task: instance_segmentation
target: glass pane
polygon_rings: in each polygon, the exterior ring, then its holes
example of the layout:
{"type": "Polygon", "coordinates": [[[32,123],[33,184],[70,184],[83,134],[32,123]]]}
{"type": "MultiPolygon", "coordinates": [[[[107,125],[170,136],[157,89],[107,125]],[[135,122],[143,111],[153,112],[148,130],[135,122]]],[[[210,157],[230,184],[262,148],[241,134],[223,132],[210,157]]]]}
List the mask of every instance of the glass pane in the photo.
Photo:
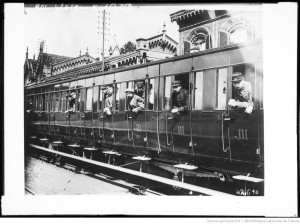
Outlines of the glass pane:
{"type": "Polygon", "coordinates": [[[163,108],[167,110],[170,110],[170,104],[171,88],[171,76],[167,76],[169,77],[165,77],[164,95],[164,106],[163,108]]]}
{"type": "Polygon", "coordinates": [[[76,90],[78,91],[77,98],[77,111],[80,111],[81,95],[81,94],[80,90],[76,90]]]}
{"type": "Polygon", "coordinates": [[[93,111],[97,111],[97,107],[99,92],[99,86],[95,86],[94,88],[93,86],[93,111]]]}
{"type": "Polygon", "coordinates": [[[101,86],[99,89],[99,99],[98,110],[102,110],[102,105],[103,95],[103,91],[101,90],[101,86]]]}
{"type": "Polygon", "coordinates": [[[92,110],[92,100],[93,90],[92,88],[88,88],[86,91],[86,108],[84,109],[88,110],[92,110]]]}
{"type": "Polygon", "coordinates": [[[58,93],[55,93],[55,111],[59,111],[60,99],[60,93],[56,92],[58,93]]]}
{"type": "Polygon", "coordinates": [[[202,110],[203,108],[203,72],[197,72],[195,75],[195,87],[194,104],[194,109],[202,110]]]}
{"type": "Polygon", "coordinates": [[[150,79],[149,82],[149,86],[148,91],[149,89],[148,96],[148,108],[149,110],[153,110],[154,106],[153,108],[154,102],[154,91],[155,85],[154,87],[155,79],[150,79]]]}
{"type": "Polygon", "coordinates": [[[120,88],[120,84],[116,84],[115,86],[115,90],[116,96],[115,94],[116,100],[116,110],[119,110],[120,94],[120,90],[119,92],[120,88]]]}
{"type": "Polygon", "coordinates": [[[62,92],[61,97],[61,104],[60,111],[65,112],[66,106],[66,92],[62,92]]]}
{"type": "Polygon", "coordinates": [[[86,79],[86,87],[93,86],[94,80],[94,78],[88,78],[90,79],[86,79]]]}
{"type": "Polygon", "coordinates": [[[223,68],[218,70],[218,81],[217,98],[217,109],[224,110],[226,109],[226,105],[227,87],[227,80],[228,72],[227,68],[223,68]]]}
{"type": "Polygon", "coordinates": [[[45,111],[45,103],[46,105],[45,98],[45,94],[41,95],[42,97],[41,101],[42,99],[41,105],[42,103],[41,110],[44,111],[45,111]]]}

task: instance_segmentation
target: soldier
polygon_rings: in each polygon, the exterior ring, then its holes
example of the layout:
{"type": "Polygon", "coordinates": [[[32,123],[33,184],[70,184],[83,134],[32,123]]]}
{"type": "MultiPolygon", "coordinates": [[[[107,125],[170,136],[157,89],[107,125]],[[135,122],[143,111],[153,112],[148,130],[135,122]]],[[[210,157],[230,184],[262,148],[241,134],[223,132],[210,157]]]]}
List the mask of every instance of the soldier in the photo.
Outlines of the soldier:
{"type": "Polygon", "coordinates": [[[73,91],[67,95],[68,102],[69,106],[68,110],[65,112],[72,111],[73,111],[74,113],[75,109],[76,93],[73,91]]]}
{"type": "Polygon", "coordinates": [[[135,89],[134,87],[135,94],[139,96],[144,99],[145,99],[145,85],[143,81],[139,81],[135,83],[135,89]]]}
{"type": "Polygon", "coordinates": [[[133,89],[131,88],[127,88],[125,91],[126,95],[127,93],[127,98],[128,110],[129,108],[132,112],[137,113],[140,111],[144,110],[144,99],[136,94],[135,94],[133,89]]]}
{"type": "Polygon", "coordinates": [[[104,107],[103,112],[104,114],[111,115],[111,109],[112,111],[114,97],[113,90],[113,86],[106,86],[103,88],[102,89],[104,93],[104,99],[105,97],[104,103],[104,107]]]}
{"type": "Polygon", "coordinates": [[[174,114],[180,114],[183,112],[188,111],[189,107],[189,96],[188,91],[182,88],[182,85],[180,80],[177,80],[172,83],[173,92],[172,95],[172,108],[171,113],[174,114]]]}
{"type": "Polygon", "coordinates": [[[245,81],[243,76],[241,72],[234,72],[232,75],[233,91],[233,95],[232,93],[233,99],[229,99],[228,105],[239,111],[242,110],[249,114],[251,114],[253,109],[252,92],[252,88],[250,83],[245,81]]]}

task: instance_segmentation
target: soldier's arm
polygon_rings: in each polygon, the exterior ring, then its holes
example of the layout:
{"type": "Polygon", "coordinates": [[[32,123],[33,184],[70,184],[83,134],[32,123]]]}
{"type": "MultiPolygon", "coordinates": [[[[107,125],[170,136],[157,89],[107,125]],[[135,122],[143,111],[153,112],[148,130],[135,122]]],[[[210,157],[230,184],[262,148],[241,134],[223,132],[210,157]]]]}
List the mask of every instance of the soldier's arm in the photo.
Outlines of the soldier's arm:
{"type": "Polygon", "coordinates": [[[138,111],[140,111],[144,110],[144,100],[141,98],[140,97],[137,101],[137,104],[138,108],[137,106],[138,111]]]}
{"type": "Polygon", "coordinates": [[[243,107],[246,108],[250,106],[253,106],[252,93],[252,88],[250,83],[248,83],[246,87],[246,89],[248,93],[247,96],[248,94],[248,100],[244,102],[237,102],[237,106],[239,107],[243,107]]]}
{"type": "Polygon", "coordinates": [[[189,95],[187,90],[185,90],[184,92],[184,96],[185,100],[184,98],[185,104],[185,105],[181,107],[178,108],[178,111],[188,111],[189,109],[189,95]]]}

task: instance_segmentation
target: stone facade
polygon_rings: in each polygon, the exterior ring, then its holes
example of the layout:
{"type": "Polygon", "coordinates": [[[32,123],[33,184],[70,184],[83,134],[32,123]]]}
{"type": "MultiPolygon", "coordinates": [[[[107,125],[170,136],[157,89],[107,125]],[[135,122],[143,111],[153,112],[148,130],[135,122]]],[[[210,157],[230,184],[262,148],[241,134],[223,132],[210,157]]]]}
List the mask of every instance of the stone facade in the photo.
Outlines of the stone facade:
{"type": "Polygon", "coordinates": [[[213,11],[205,10],[181,10],[181,11],[171,14],[171,22],[176,21],[179,26],[179,55],[201,51],[224,46],[231,44],[240,43],[256,39],[262,38],[262,31],[261,26],[262,22],[261,17],[261,12],[257,11],[241,12],[234,12],[223,10],[217,10],[213,11]]]}

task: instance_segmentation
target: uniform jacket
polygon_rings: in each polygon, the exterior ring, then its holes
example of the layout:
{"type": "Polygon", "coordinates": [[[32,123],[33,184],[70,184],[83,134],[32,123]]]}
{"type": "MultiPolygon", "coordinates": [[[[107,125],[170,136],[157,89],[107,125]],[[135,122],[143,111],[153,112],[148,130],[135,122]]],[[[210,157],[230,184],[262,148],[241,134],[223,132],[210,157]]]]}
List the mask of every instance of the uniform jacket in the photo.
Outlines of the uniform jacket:
{"type": "Polygon", "coordinates": [[[107,108],[111,110],[113,106],[113,94],[109,95],[106,95],[105,101],[104,104],[104,108],[107,108]]]}
{"type": "Polygon", "coordinates": [[[178,108],[178,111],[188,111],[189,107],[189,94],[187,90],[183,89],[182,89],[178,92],[174,91],[172,94],[172,108],[178,108]]]}
{"type": "Polygon", "coordinates": [[[134,96],[130,99],[129,104],[129,109],[131,110],[137,108],[138,108],[138,111],[144,110],[144,99],[139,96],[135,94],[132,95],[134,96]]]}
{"type": "Polygon", "coordinates": [[[245,108],[249,106],[253,106],[252,95],[252,88],[250,83],[245,81],[243,82],[242,88],[238,89],[233,87],[234,88],[233,95],[233,100],[234,98],[237,102],[237,107],[241,108],[245,108]]]}

